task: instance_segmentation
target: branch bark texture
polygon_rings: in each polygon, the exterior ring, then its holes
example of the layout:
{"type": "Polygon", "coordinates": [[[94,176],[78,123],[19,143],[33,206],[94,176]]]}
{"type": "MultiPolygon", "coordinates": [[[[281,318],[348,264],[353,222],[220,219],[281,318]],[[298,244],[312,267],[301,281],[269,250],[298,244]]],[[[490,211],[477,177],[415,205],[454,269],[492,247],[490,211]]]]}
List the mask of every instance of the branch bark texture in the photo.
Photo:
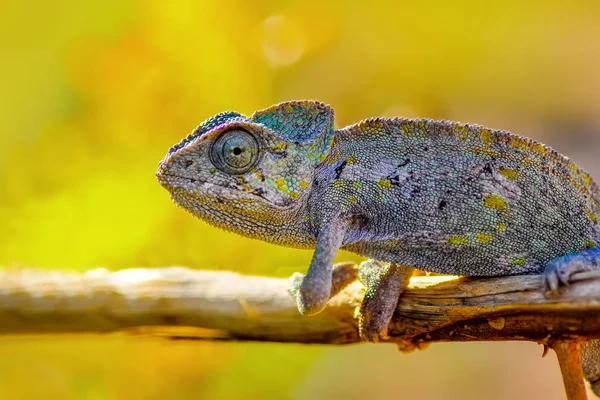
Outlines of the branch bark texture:
{"type": "MultiPolygon", "coordinates": [[[[355,312],[363,294],[363,286],[356,282],[331,299],[325,312],[307,318],[299,314],[294,302],[286,291],[287,279],[247,276],[227,272],[201,271],[180,267],[151,269],[141,268],[110,272],[103,269],[93,270],[83,274],[29,270],[0,270],[0,334],[20,334],[130,331],[180,338],[214,340],[245,340],[304,343],[344,344],[359,342],[355,312]]],[[[390,329],[390,342],[396,342],[401,349],[409,350],[440,341],[526,340],[547,344],[550,340],[600,338],[600,273],[585,273],[575,276],[576,282],[556,295],[546,298],[540,289],[541,276],[519,276],[481,279],[432,276],[412,277],[410,288],[402,295],[390,329]]]]}

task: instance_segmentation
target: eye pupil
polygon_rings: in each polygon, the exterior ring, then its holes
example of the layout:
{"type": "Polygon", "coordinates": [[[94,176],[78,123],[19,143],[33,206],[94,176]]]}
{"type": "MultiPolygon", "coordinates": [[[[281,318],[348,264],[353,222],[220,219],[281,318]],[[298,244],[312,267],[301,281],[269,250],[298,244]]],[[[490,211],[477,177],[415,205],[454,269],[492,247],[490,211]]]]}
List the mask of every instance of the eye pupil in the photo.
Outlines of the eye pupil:
{"type": "Polygon", "coordinates": [[[219,169],[227,173],[234,174],[241,174],[245,173],[251,169],[257,160],[259,149],[258,143],[255,137],[248,131],[241,129],[236,129],[224,132],[216,138],[211,148],[211,159],[214,165],[219,169]]]}

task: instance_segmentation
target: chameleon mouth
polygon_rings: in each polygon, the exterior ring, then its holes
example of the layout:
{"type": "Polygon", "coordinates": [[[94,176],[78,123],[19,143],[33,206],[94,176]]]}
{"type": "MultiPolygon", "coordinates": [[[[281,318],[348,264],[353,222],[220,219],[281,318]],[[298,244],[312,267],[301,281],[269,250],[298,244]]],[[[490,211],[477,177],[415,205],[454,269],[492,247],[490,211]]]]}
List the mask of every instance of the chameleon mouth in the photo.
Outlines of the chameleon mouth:
{"type": "Polygon", "coordinates": [[[156,175],[159,182],[164,188],[171,192],[183,192],[189,195],[196,196],[216,198],[244,197],[247,193],[242,193],[235,189],[213,184],[193,178],[165,173],[159,169],[156,175]]]}
{"type": "Polygon", "coordinates": [[[255,202],[259,201],[281,210],[289,208],[290,202],[283,199],[279,199],[269,198],[264,191],[257,190],[253,191],[246,191],[242,190],[238,187],[229,187],[215,184],[193,178],[166,173],[162,167],[156,173],[159,183],[175,197],[175,193],[199,200],[206,203],[216,203],[221,205],[230,201],[243,202],[255,202]]]}

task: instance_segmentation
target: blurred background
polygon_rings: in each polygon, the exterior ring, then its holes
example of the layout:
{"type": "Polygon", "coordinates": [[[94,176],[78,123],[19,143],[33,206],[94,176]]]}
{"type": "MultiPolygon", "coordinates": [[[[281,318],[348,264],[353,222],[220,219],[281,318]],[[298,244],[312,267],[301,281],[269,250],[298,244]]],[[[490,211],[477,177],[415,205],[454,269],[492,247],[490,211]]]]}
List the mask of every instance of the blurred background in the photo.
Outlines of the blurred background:
{"type": "MultiPolygon", "coordinates": [[[[311,252],[277,247],[213,229],[174,206],[153,175],[166,150],[210,115],[230,109],[248,114],[279,101],[309,98],[326,102],[335,107],[339,127],[370,116],[417,116],[458,120],[508,130],[543,141],[569,156],[595,176],[600,178],[600,2],[506,1],[497,4],[477,1],[373,2],[198,0],[107,0],[94,2],[25,0],[5,3],[0,18],[0,123],[0,264],[7,267],[34,266],[46,269],[77,270],[177,265],[283,277],[307,267],[311,252]]],[[[367,399],[564,399],[561,379],[554,354],[541,359],[542,347],[529,343],[436,344],[421,352],[402,354],[392,345],[335,347],[264,344],[187,343],[113,336],[0,337],[0,398],[7,399],[367,399]]],[[[338,260],[359,260],[355,255],[341,253],[338,260]]]]}

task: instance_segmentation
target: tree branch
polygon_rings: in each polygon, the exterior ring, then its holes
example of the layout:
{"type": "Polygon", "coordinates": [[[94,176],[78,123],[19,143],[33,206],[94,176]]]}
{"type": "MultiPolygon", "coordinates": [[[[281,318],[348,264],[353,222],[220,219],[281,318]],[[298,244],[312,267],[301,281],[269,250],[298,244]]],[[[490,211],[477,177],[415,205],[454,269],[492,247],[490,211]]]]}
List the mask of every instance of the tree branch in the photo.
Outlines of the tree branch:
{"type": "MultiPolygon", "coordinates": [[[[354,313],[363,293],[363,287],[357,281],[331,299],[326,310],[318,315],[306,317],[299,314],[291,297],[286,291],[287,279],[245,276],[229,272],[199,271],[176,267],[153,269],[132,269],[115,272],[100,269],[81,274],[27,270],[0,270],[0,334],[134,331],[138,333],[162,334],[170,337],[215,340],[246,340],[309,343],[343,344],[359,342],[354,313]]],[[[445,341],[526,340],[547,344],[550,340],[577,340],[600,336],[600,272],[578,274],[571,286],[562,288],[559,295],[546,298],[540,290],[541,276],[518,276],[481,279],[433,276],[412,278],[410,287],[402,296],[390,330],[390,342],[396,342],[402,350],[410,350],[430,342],[445,341]]]]}

